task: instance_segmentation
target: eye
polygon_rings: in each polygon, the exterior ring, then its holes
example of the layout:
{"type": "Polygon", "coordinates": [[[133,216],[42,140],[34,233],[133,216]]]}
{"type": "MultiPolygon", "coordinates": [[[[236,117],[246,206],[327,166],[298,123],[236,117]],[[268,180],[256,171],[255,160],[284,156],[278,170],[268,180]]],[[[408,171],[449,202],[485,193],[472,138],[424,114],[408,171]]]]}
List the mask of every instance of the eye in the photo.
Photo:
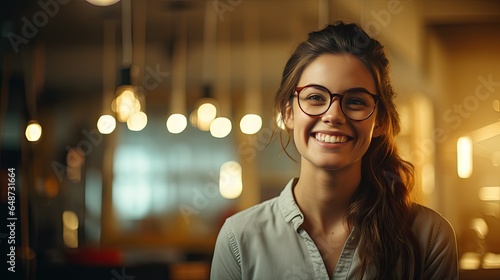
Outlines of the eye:
{"type": "Polygon", "coordinates": [[[330,94],[322,89],[317,87],[312,86],[310,87],[306,87],[301,93],[301,99],[311,105],[322,105],[326,103],[329,103],[330,95],[330,94]]]}
{"type": "Polygon", "coordinates": [[[352,97],[347,97],[345,101],[345,104],[348,105],[359,105],[366,106],[367,104],[366,100],[362,99],[364,98],[352,97]]]}
{"type": "Polygon", "coordinates": [[[324,95],[317,93],[310,93],[312,94],[307,94],[309,95],[305,98],[310,101],[325,102],[326,100],[324,95]]]}
{"type": "Polygon", "coordinates": [[[344,95],[344,99],[343,102],[346,107],[353,110],[358,110],[369,107],[373,107],[374,106],[374,102],[370,95],[364,92],[354,92],[354,91],[348,93],[344,95]]]}

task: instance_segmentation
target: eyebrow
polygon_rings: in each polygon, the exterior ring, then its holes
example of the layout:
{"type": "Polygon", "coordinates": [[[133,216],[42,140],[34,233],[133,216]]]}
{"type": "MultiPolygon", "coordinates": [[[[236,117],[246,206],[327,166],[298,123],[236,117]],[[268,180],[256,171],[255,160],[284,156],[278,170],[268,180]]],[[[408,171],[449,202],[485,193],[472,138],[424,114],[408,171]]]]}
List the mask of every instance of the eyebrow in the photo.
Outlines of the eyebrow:
{"type": "Polygon", "coordinates": [[[343,91],[339,92],[333,92],[331,91],[326,87],[322,85],[312,83],[314,84],[308,84],[304,86],[298,88],[308,87],[312,87],[320,89],[324,89],[331,93],[332,94],[336,94],[354,92],[359,92],[359,91],[368,93],[373,95],[377,95],[371,92],[367,89],[363,87],[357,87],[349,88],[343,91]]]}

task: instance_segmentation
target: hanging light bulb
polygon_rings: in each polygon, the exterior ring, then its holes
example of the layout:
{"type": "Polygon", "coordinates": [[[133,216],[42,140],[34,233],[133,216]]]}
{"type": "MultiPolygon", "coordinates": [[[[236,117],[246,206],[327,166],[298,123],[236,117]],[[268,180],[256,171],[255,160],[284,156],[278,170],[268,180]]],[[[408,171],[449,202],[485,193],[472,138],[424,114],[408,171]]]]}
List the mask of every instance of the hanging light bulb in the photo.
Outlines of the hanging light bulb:
{"type": "Polygon", "coordinates": [[[108,134],[112,133],[115,130],[116,126],[116,121],[114,117],[110,115],[103,115],[98,119],[97,126],[97,127],[100,133],[103,134],[108,134]]]}
{"type": "Polygon", "coordinates": [[[177,134],[178,134],[185,130],[187,126],[187,121],[186,117],[182,114],[173,114],[168,117],[166,124],[167,128],[167,129],[170,133],[177,134]]]}
{"type": "Polygon", "coordinates": [[[210,126],[210,132],[213,137],[218,138],[223,138],[229,135],[232,129],[232,123],[230,119],[231,113],[231,59],[230,44],[226,44],[230,39],[231,30],[230,29],[231,24],[225,24],[220,26],[220,32],[218,36],[220,37],[216,46],[216,57],[217,61],[215,70],[217,74],[217,78],[214,83],[214,97],[218,102],[219,107],[218,116],[212,123],[210,126]]]}
{"type": "Polygon", "coordinates": [[[184,131],[187,127],[186,108],[186,63],[187,59],[186,34],[186,17],[185,13],[179,13],[177,21],[179,24],[179,37],[175,41],[173,56],[172,61],[173,66],[176,70],[172,75],[172,80],[171,113],[166,122],[167,130],[171,133],[178,134],[184,131]]]}
{"type": "Polygon", "coordinates": [[[261,129],[262,125],[262,119],[259,115],[255,114],[247,114],[241,119],[240,123],[240,127],[241,131],[245,134],[254,134],[258,132],[261,129]]]}
{"type": "Polygon", "coordinates": [[[210,128],[210,132],[213,137],[219,138],[223,138],[227,136],[231,131],[232,130],[232,126],[231,122],[228,118],[222,117],[218,117],[211,123],[210,128]]]}
{"type": "Polygon", "coordinates": [[[127,122],[128,118],[137,112],[141,111],[142,108],[140,99],[138,95],[138,88],[130,85],[122,85],[117,90],[117,97],[113,100],[112,105],[112,110],[117,114],[118,122],[127,122]]]}
{"type": "Polygon", "coordinates": [[[217,16],[213,12],[213,5],[207,1],[205,4],[203,39],[202,70],[202,98],[198,101],[201,105],[197,107],[197,115],[196,117],[198,130],[206,131],[210,130],[210,125],[217,115],[217,109],[218,107],[216,101],[213,97],[213,86],[216,70],[214,69],[216,53],[215,54],[217,37],[217,16]]]}
{"type": "Polygon", "coordinates": [[[205,98],[203,99],[202,100],[202,104],[198,107],[197,112],[197,126],[200,130],[204,131],[208,131],[212,122],[216,117],[217,113],[217,109],[212,98],[205,98]]]}
{"type": "MultiPolygon", "coordinates": [[[[260,56],[260,36],[259,32],[260,28],[251,14],[254,13],[246,13],[247,16],[244,27],[245,55],[245,59],[247,67],[245,78],[245,111],[248,113],[240,120],[240,128],[243,134],[255,134],[262,128],[262,117],[257,113],[261,112],[261,100],[262,96],[261,85],[261,76],[258,74],[261,73],[260,56]]],[[[248,8],[253,9],[257,16],[259,13],[257,11],[255,5],[248,8]]]]}
{"type": "Polygon", "coordinates": [[[25,135],[28,141],[32,142],[36,142],[37,141],[41,138],[42,132],[42,128],[40,124],[37,121],[31,120],[25,130],[25,135]]]}
{"type": "Polygon", "coordinates": [[[143,112],[137,112],[130,116],[130,117],[127,121],[127,127],[132,131],[140,131],[145,128],[145,127],[147,124],[147,115],[143,112]]]}

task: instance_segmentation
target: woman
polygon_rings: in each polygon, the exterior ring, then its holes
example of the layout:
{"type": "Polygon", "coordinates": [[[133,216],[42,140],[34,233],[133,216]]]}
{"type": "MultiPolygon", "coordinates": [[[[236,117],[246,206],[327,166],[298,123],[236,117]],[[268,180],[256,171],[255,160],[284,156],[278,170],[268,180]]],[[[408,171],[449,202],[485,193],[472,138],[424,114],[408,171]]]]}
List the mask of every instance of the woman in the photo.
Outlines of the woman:
{"type": "Polygon", "coordinates": [[[393,100],[395,96],[389,81],[388,64],[381,43],[369,37],[358,25],[339,23],[309,34],[308,40],[300,44],[286,64],[276,99],[276,112],[280,115],[301,157],[299,177],[290,181],[279,196],[243,211],[227,219],[218,236],[212,264],[211,278],[215,280],[226,279],[458,279],[456,240],[452,227],[442,216],[432,210],[411,202],[409,195],[414,182],[413,166],[399,157],[394,139],[399,130],[399,119],[393,100]]]}

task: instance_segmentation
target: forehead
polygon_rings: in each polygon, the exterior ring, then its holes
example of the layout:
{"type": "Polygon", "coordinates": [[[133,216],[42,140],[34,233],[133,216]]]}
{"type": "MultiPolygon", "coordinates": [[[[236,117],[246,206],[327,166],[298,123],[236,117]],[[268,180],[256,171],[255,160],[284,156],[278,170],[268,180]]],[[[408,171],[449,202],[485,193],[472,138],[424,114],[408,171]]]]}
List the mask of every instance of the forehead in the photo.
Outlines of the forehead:
{"type": "Polygon", "coordinates": [[[324,86],[333,92],[338,92],[357,87],[362,87],[374,93],[376,92],[375,83],[370,72],[360,59],[353,55],[349,54],[323,54],[312,61],[304,70],[299,81],[298,86],[304,86],[308,84],[318,84],[324,86]]]}

